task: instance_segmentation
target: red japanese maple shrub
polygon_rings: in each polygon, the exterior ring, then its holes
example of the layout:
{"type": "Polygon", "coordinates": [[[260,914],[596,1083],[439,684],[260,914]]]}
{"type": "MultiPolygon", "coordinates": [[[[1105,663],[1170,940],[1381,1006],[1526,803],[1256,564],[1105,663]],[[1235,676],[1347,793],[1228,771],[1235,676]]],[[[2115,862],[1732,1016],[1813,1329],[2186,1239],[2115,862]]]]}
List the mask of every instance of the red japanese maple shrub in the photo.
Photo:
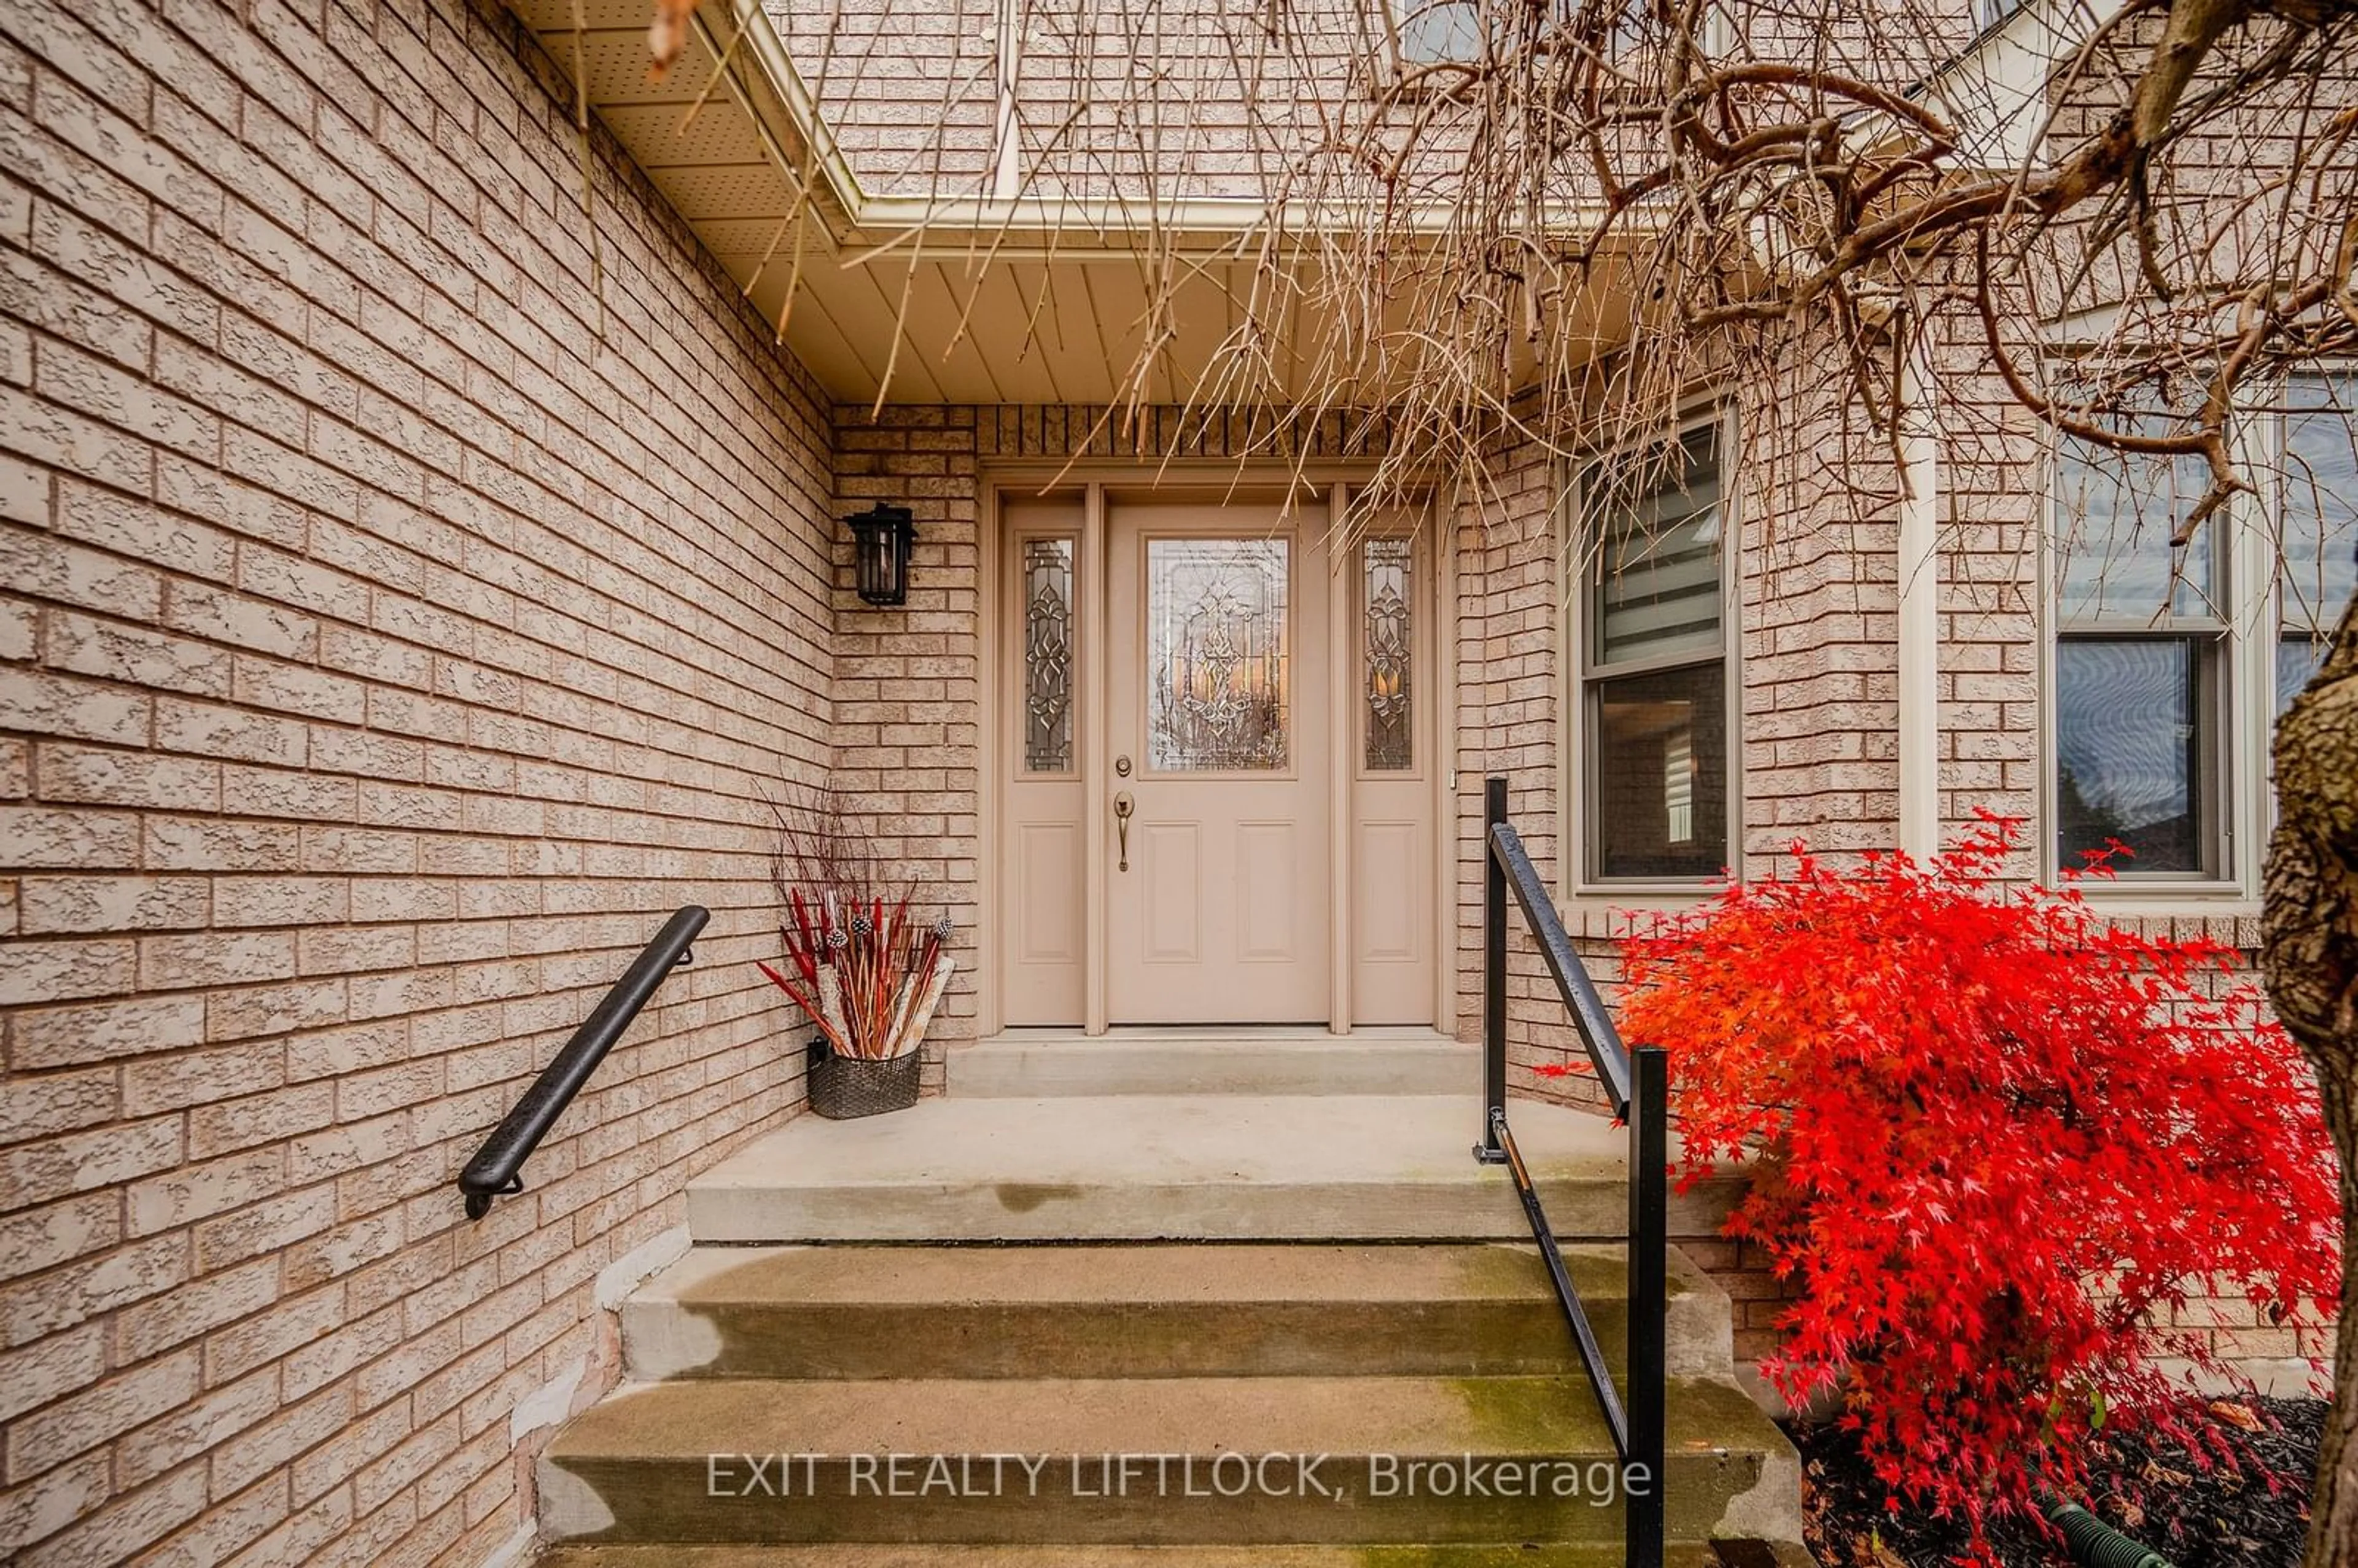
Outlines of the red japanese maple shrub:
{"type": "Polygon", "coordinates": [[[2057,891],[1999,880],[2017,825],[1990,816],[1930,864],[1883,856],[1842,871],[1801,853],[1790,876],[1742,885],[1628,943],[1624,1033],[1669,1049],[1689,1184],[1719,1162],[1763,1164],[1725,1233],[1758,1244],[1795,1295],[1763,1373],[1795,1403],[1840,1386],[1848,1424],[1894,1498],[1969,1521],[1976,1543],[1992,1511],[2019,1511],[2040,1487],[2072,1490],[2084,1479],[2087,1441],[2106,1421],[2145,1422],[2199,1441],[2184,1391],[2157,1367],[2164,1356],[2207,1361],[2205,1345],[2171,1333],[2172,1305],[2222,1287],[2248,1294],[2274,1321],[2317,1322],[2339,1295],[2336,1169],[2311,1072],[2221,944],[2152,938],[2115,927],[2082,900],[2075,873],[2057,891]]]}

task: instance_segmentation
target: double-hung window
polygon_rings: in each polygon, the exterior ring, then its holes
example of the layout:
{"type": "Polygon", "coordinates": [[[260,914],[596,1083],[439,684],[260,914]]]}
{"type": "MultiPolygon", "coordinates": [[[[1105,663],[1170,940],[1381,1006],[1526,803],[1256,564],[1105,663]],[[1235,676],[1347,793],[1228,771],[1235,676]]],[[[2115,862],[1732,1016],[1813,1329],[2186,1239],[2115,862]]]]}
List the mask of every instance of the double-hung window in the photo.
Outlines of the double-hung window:
{"type": "Polygon", "coordinates": [[[2244,407],[2237,438],[2261,492],[2214,513],[2180,548],[2169,538],[2204,492],[2210,475],[2203,459],[2102,452],[2066,438],[2059,448],[2052,522],[2056,546],[2050,834],[2052,866],[2071,870],[2116,840],[2131,852],[2111,862],[2122,886],[2233,884],[2249,891],[2270,813],[2259,758],[2270,719],[2309,676],[2358,576],[2358,470],[2344,415],[2358,382],[2317,376],[2291,379],[2264,406],[2244,407]]]}
{"type": "Polygon", "coordinates": [[[2185,547],[2172,548],[2173,529],[2205,492],[2210,471],[2201,457],[2160,457],[2095,450],[2067,438],[2058,453],[2055,533],[2058,544],[2053,825],[2056,865],[2068,870],[2116,839],[2131,852],[2113,864],[2123,878],[2214,881],[2231,875],[2227,841],[2230,526],[2223,514],[2202,526],[2185,547]]]}
{"type": "Polygon", "coordinates": [[[1683,428],[1673,444],[1600,460],[1584,470],[1576,486],[1581,524],[1574,538],[1580,576],[1575,630],[1579,837],[1584,882],[1704,881],[1730,867],[1730,737],[1726,589],[1730,539],[1722,470],[1725,417],[1717,412],[1683,428]]]}

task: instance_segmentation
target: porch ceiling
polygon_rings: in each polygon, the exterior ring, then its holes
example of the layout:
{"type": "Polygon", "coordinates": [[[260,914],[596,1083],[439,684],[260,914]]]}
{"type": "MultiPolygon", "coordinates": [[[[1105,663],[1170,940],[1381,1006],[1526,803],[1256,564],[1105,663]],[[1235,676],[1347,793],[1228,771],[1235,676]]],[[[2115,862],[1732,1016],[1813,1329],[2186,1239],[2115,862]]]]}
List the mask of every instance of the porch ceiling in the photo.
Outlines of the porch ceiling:
{"type": "MultiPolygon", "coordinates": [[[[1260,203],[1222,198],[1162,203],[1153,213],[1115,203],[882,197],[867,194],[830,138],[770,22],[758,5],[707,0],[696,16],[686,53],[662,82],[648,80],[646,30],[652,0],[579,0],[581,62],[590,106],[768,319],[778,320],[792,280],[799,280],[784,341],[838,399],[869,402],[886,383],[889,402],[1104,404],[1138,396],[1158,404],[1188,400],[1243,319],[1254,269],[1222,252],[1264,215],[1260,203]],[[1149,257],[1138,241],[1149,225],[1189,269],[1173,311],[1172,334],[1139,388],[1122,384],[1148,332],[1149,257]],[[729,67],[684,135],[680,123],[725,54],[729,67]],[[789,223],[808,172],[806,220],[789,223]],[[925,244],[914,257],[907,238],[922,228],[925,244]]],[[[576,37],[573,0],[511,0],[512,7],[563,70],[574,69],[576,37]]],[[[1320,323],[1298,311],[1271,369],[1274,395],[1295,395],[1314,380],[1320,323]]],[[[1599,340],[1617,334],[1618,302],[1598,301],[1599,340]]]]}

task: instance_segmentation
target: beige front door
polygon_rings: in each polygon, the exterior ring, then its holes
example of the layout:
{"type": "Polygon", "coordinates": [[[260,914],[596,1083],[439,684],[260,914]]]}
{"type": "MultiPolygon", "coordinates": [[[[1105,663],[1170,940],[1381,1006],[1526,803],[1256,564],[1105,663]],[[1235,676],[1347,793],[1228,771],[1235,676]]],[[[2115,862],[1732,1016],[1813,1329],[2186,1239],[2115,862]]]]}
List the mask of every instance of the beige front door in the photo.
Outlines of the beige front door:
{"type": "Polygon", "coordinates": [[[1328,581],[1323,507],[1297,508],[1286,517],[1276,503],[1161,503],[1151,498],[1107,504],[1108,766],[1101,773],[1114,830],[1105,908],[1107,1010],[1113,1023],[1325,1022],[1330,1012],[1331,794],[1327,654],[1328,581]]]}
{"type": "Polygon", "coordinates": [[[996,490],[994,788],[992,975],[984,1014],[1006,1027],[1228,1023],[1414,1024],[1447,1017],[1438,936],[1447,779],[1437,687],[1433,554],[1407,526],[1363,534],[1333,558],[1326,497],[1301,496],[1289,513],[1279,492],[1053,482],[996,490]]]}

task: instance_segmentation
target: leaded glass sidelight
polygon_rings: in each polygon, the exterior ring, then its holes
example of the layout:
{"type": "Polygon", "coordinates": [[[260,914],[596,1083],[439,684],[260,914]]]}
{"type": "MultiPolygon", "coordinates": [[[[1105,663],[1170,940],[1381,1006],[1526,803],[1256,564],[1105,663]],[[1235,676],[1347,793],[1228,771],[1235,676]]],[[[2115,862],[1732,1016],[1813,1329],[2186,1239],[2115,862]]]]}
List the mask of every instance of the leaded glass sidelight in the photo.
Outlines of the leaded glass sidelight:
{"type": "Polygon", "coordinates": [[[1285,539],[1190,538],[1150,539],[1147,544],[1148,608],[1146,680],[1149,765],[1159,771],[1277,771],[1289,765],[1290,686],[1289,546],[1285,539]]]}
{"type": "Polygon", "coordinates": [[[1022,547],[1025,631],[1023,700],[1025,770],[1033,773],[1061,773],[1072,770],[1074,729],[1073,583],[1073,543],[1070,539],[1039,538],[1027,540],[1022,547]]]}
{"type": "Polygon", "coordinates": [[[1366,706],[1364,762],[1368,771],[1407,771],[1413,766],[1412,722],[1412,625],[1411,601],[1412,543],[1401,538],[1367,538],[1361,546],[1363,591],[1362,622],[1363,683],[1366,706]]]}

